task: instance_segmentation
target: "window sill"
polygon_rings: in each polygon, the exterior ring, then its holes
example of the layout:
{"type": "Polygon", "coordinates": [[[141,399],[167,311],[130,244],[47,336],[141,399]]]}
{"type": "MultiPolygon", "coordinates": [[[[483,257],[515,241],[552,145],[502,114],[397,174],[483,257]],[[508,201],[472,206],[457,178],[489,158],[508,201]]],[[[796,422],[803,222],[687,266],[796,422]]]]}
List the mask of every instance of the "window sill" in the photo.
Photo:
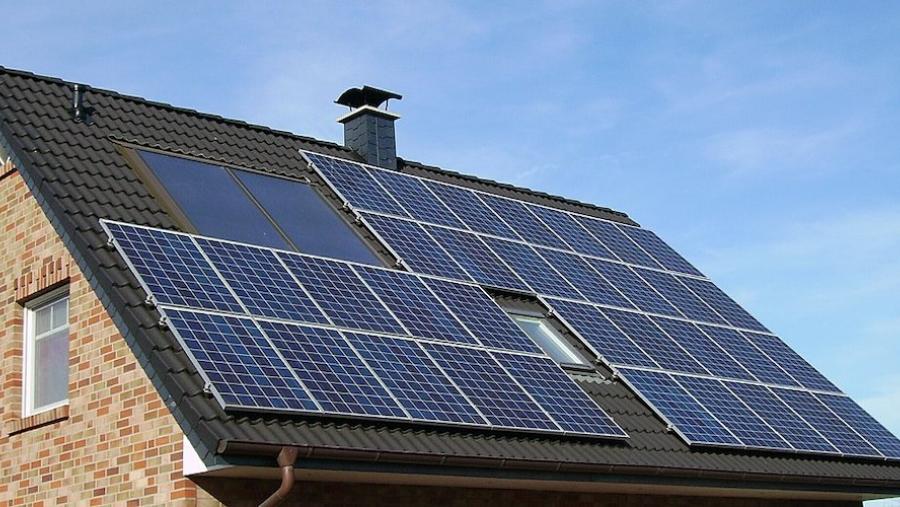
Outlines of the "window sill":
{"type": "Polygon", "coordinates": [[[26,417],[12,421],[9,425],[8,435],[13,435],[59,422],[68,419],[69,415],[69,405],[67,404],[26,417]]]}

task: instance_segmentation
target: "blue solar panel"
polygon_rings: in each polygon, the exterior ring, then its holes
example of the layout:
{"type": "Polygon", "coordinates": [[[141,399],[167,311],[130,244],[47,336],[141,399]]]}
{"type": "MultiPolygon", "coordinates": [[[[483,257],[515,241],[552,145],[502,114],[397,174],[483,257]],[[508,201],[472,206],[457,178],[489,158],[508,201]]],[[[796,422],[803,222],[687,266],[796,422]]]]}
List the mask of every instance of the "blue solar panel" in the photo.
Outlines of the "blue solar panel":
{"type": "Polygon", "coordinates": [[[698,276],[704,276],[700,272],[654,233],[648,230],[635,227],[618,226],[647,252],[649,253],[668,270],[691,274],[698,276]]]}
{"type": "Polygon", "coordinates": [[[433,279],[423,279],[430,288],[480,341],[483,345],[494,348],[527,352],[542,353],[541,349],[528,337],[521,330],[484,290],[479,287],[433,279]]]}
{"type": "Polygon", "coordinates": [[[706,370],[683,349],[658,328],[649,318],[640,314],[603,308],[602,312],[620,328],[623,332],[658,364],[663,368],[674,371],[691,373],[708,374],[706,370]]]}
{"type": "Polygon", "coordinates": [[[495,358],[565,431],[583,434],[626,437],[625,432],[550,358],[497,353],[493,353],[495,358]]]}
{"type": "Polygon", "coordinates": [[[297,283],[271,250],[225,242],[198,238],[198,243],[216,268],[251,314],[261,316],[315,323],[327,323],[327,319],[297,283]]]}
{"type": "Polygon", "coordinates": [[[529,288],[501,261],[499,257],[490,250],[479,237],[473,234],[456,230],[428,226],[427,230],[452,256],[477,282],[494,287],[507,288],[528,292],[529,288]]]}
{"type": "Polygon", "coordinates": [[[413,177],[390,171],[371,170],[375,177],[403,207],[413,218],[420,221],[460,228],[465,228],[464,224],[440,201],[433,194],[422,182],[413,177]]]}
{"type": "Polygon", "coordinates": [[[742,443],[689,395],[669,374],[658,372],[623,368],[619,371],[627,382],[633,386],[637,393],[652,405],[656,411],[668,420],[689,443],[700,444],[738,446],[742,443]]]}
{"type": "Polygon", "coordinates": [[[712,374],[719,377],[747,380],[755,380],[755,378],[696,326],[687,322],[658,317],[651,319],[675,341],[686,350],[712,374]]]}
{"type": "Polygon", "coordinates": [[[443,304],[417,276],[400,272],[395,272],[379,269],[357,267],[355,270],[401,322],[413,336],[473,344],[477,342],[443,304]]]}
{"type": "Polygon", "coordinates": [[[591,305],[552,299],[546,299],[555,316],[564,322],[567,327],[575,331],[583,341],[592,348],[594,352],[611,364],[639,366],[656,368],[660,366],[655,362],[607,319],[597,308],[591,305]]]}
{"type": "Polygon", "coordinates": [[[585,260],[577,255],[571,253],[539,247],[535,247],[535,251],[554,267],[589,301],[596,303],[627,308],[636,308],[603,277],[587,264],[585,260]]]}
{"type": "Polygon", "coordinates": [[[104,222],[120,251],[131,264],[137,275],[158,303],[233,312],[243,312],[241,307],[190,237],[166,231],[109,222],[104,222]]]}
{"type": "Polygon", "coordinates": [[[731,324],[736,327],[765,332],[770,331],[762,325],[745,310],[720,289],[711,282],[704,280],[695,279],[686,277],[678,277],[692,291],[710,306],[714,309],[731,324]]]}
{"type": "Polygon", "coordinates": [[[453,259],[425,231],[423,227],[415,222],[365,213],[360,213],[363,219],[396,253],[409,267],[414,272],[468,281],[472,280],[453,259]]]}
{"type": "Polygon", "coordinates": [[[590,259],[591,266],[604,276],[615,287],[642,310],[646,312],[681,317],[681,313],[656,292],[628,266],[598,260],[590,259]]]}
{"type": "Polygon", "coordinates": [[[503,219],[508,225],[514,229],[519,236],[529,243],[564,249],[568,247],[560,237],[555,234],[520,202],[486,194],[480,194],[481,199],[503,219]]]}
{"type": "Polygon", "coordinates": [[[564,212],[548,208],[530,205],[525,206],[537,216],[572,249],[577,252],[593,256],[616,260],[616,256],[571,216],[564,212]]]}
{"type": "Polygon", "coordinates": [[[577,299],[583,299],[582,295],[578,292],[529,246],[524,244],[490,237],[486,237],[482,239],[491,249],[495,253],[513,269],[515,273],[531,287],[536,293],[541,294],[577,299]]]}
{"type": "Polygon", "coordinates": [[[779,338],[774,336],[748,332],[741,333],[767,355],[798,382],[807,388],[834,392],[840,392],[840,390],[779,338]]]}
{"type": "Polygon", "coordinates": [[[774,429],[797,450],[821,452],[838,452],[833,446],[772,393],[769,389],[762,385],[731,382],[725,382],[726,386],[769,425],[774,429]]]}
{"type": "Polygon", "coordinates": [[[749,372],[756,377],[759,381],[772,384],[799,387],[799,384],[786,373],[775,363],[738,332],[730,329],[708,326],[700,326],[705,333],[749,372]]]}
{"type": "Polygon", "coordinates": [[[777,396],[823,436],[827,439],[842,453],[851,455],[881,457],[880,453],[862,438],[809,392],[777,388],[771,388],[777,396]]]}
{"type": "Polygon", "coordinates": [[[260,326],[324,411],[332,413],[407,418],[406,414],[360,358],[356,354],[339,332],[334,330],[274,322],[260,321],[260,326]]]}
{"type": "Polygon", "coordinates": [[[256,326],[250,319],[185,311],[166,308],[165,313],[171,327],[179,338],[201,372],[205,375],[226,408],[237,408],[281,410],[318,411],[318,407],[256,326]]]}
{"type": "Polygon", "coordinates": [[[900,440],[886,429],[882,425],[851,399],[845,396],[828,394],[817,394],[816,397],[825,404],[837,415],[885,456],[892,459],[900,459],[900,440]]]}
{"type": "Polygon", "coordinates": [[[383,382],[400,403],[414,419],[455,423],[478,424],[486,424],[486,422],[422,349],[417,343],[411,340],[350,333],[344,333],[347,339],[374,372],[383,382]]]}
{"type": "Polygon", "coordinates": [[[491,424],[504,427],[525,429],[558,430],[559,428],[493,358],[489,353],[483,350],[430,343],[421,344],[430,355],[491,424]]]}
{"type": "Polygon", "coordinates": [[[715,311],[679,282],[677,278],[667,273],[639,268],[634,269],[643,279],[663,296],[683,314],[690,319],[719,324],[728,324],[715,311]]]}
{"type": "Polygon", "coordinates": [[[392,317],[387,309],[365,285],[347,264],[339,262],[296,255],[279,253],[279,255],[294,275],[336,325],[357,329],[396,333],[406,333],[401,325],[392,317]]]}
{"type": "Polygon", "coordinates": [[[402,216],[409,216],[396,201],[382,188],[368,170],[364,166],[348,161],[321,156],[310,152],[303,152],[325,178],[354,208],[358,208],[402,216]]]}
{"type": "Polygon", "coordinates": [[[738,438],[744,445],[752,447],[791,450],[791,446],[774,431],[745,405],[718,380],[705,378],[675,375],[674,378],[720,422],[738,438]]]}
{"type": "Polygon", "coordinates": [[[490,234],[513,239],[520,239],[512,229],[500,219],[500,217],[484,204],[474,192],[461,188],[428,181],[426,185],[473,231],[490,234]]]}
{"type": "Polygon", "coordinates": [[[659,264],[611,222],[576,215],[577,220],[596,238],[601,242],[622,261],[637,265],[655,268],[663,268],[659,264]]]}

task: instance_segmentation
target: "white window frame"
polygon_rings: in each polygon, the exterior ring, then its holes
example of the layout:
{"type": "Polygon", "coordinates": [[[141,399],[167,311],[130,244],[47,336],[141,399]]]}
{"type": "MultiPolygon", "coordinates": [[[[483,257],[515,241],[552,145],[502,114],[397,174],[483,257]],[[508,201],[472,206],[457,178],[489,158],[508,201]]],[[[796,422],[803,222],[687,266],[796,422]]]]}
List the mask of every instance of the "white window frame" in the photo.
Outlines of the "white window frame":
{"type": "MultiPolygon", "coordinates": [[[[36,341],[35,332],[35,313],[42,308],[53,304],[64,299],[69,299],[68,287],[53,291],[25,303],[24,308],[23,337],[22,402],[22,410],[23,418],[68,405],[69,401],[67,388],[66,398],[54,403],[39,407],[34,407],[34,375],[35,369],[34,362],[35,356],[34,349],[36,341]]],[[[67,306],[66,328],[70,329],[71,300],[67,306]]],[[[62,328],[56,328],[47,332],[50,333],[62,328]]]]}
{"type": "MultiPolygon", "coordinates": [[[[589,360],[585,357],[574,347],[553,327],[545,316],[522,312],[510,311],[510,315],[518,327],[520,318],[537,323],[542,330],[571,360],[557,363],[563,366],[568,366],[585,368],[591,366],[589,360]]],[[[543,352],[556,361],[539,343],[535,343],[543,352]]],[[[523,329],[522,331],[533,341],[535,340],[523,329]]]]}

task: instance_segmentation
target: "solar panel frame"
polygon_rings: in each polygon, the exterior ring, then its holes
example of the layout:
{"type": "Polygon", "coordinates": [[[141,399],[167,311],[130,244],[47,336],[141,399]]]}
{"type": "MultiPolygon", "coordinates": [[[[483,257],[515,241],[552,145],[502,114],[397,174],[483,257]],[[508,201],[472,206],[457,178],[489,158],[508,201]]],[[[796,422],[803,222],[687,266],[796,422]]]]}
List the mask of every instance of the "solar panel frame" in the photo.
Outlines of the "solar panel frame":
{"type": "Polygon", "coordinates": [[[527,284],[516,275],[515,271],[511,268],[487,246],[479,236],[475,234],[459,230],[426,225],[426,230],[474,280],[485,285],[527,293],[531,291],[527,284]]]}
{"type": "Polygon", "coordinates": [[[689,319],[717,324],[728,325],[726,321],[712,308],[680,282],[675,276],[668,273],[637,267],[631,269],[682,314],[689,319]]]}
{"type": "Polygon", "coordinates": [[[754,317],[711,281],[682,276],[676,277],[696,295],[705,302],[734,327],[766,333],[771,333],[768,329],[760,323],[754,317]]]}
{"type": "Polygon", "coordinates": [[[641,314],[619,310],[605,308],[600,311],[619,329],[665,370],[705,375],[709,375],[708,371],[686,350],[673,340],[647,316],[641,314]]]}
{"type": "Polygon", "coordinates": [[[514,230],[498,215],[480,199],[475,191],[456,186],[430,181],[425,181],[426,186],[449,208],[456,214],[471,231],[503,237],[509,239],[522,240],[514,230]]]}
{"type": "Polygon", "coordinates": [[[549,264],[555,267],[560,274],[589,302],[631,309],[637,308],[605,278],[590,266],[584,258],[576,254],[548,248],[536,246],[532,248],[549,264]]]}
{"type": "Polygon", "coordinates": [[[703,277],[705,276],[652,231],[645,229],[617,223],[617,227],[625,233],[646,252],[652,256],[655,260],[668,270],[703,277]]]}
{"type": "Polygon", "coordinates": [[[455,213],[434,195],[430,188],[417,178],[393,171],[388,171],[372,168],[371,172],[375,178],[381,185],[408,214],[413,219],[422,222],[448,226],[463,229],[467,228],[462,221],[456,217],[455,213]]]}
{"type": "Polygon", "coordinates": [[[841,391],[823,375],[782,340],[776,336],[744,331],[740,333],[796,381],[804,387],[814,390],[841,393],[841,391]]]}
{"type": "Polygon", "coordinates": [[[525,203],[525,207],[530,211],[553,232],[564,241],[568,248],[576,252],[596,257],[614,260],[618,259],[612,252],[588,231],[568,213],[558,210],[541,206],[525,203]]]}
{"type": "Polygon", "coordinates": [[[738,331],[734,329],[701,324],[697,326],[718,345],[739,363],[743,368],[754,376],[757,381],[767,384],[791,387],[801,387],[801,384],[796,381],[776,363],[738,331]]]}
{"type": "Polygon", "coordinates": [[[633,270],[628,266],[596,259],[589,259],[589,265],[599,273],[641,310],[647,313],[678,317],[684,317],[679,311],[661,295],[659,294],[633,270]]]}
{"type": "Polygon", "coordinates": [[[757,379],[698,327],[692,323],[663,317],[651,317],[655,324],[659,327],[674,341],[680,345],[683,349],[691,351],[691,355],[715,377],[752,381],[757,379]]]}
{"type": "Polygon", "coordinates": [[[615,254],[617,258],[623,262],[635,265],[659,269],[665,269],[642,249],[613,223],[609,221],[578,215],[574,217],[602,244],[615,254]]]}
{"type": "Polygon", "coordinates": [[[478,197],[499,216],[522,238],[528,243],[557,248],[568,249],[568,245],[548,227],[521,202],[485,193],[479,193],[478,197]]]}
{"type": "Polygon", "coordinates": [[[403,208],[375,178],[368,167],[354,162],[317,153],[300,150],[301,155],[305,158],[309,166],[328,183],[331,189],[348,205],[352,208],[364,209],[404,217],[410,216],[403,208]],[[346,173],[355,173],[355,179],[346,177],[346,173]]]}
{"type": "Polygon", "coordinates": [[[889,460],[900,460],[900,438],[894,435],[853,400],[844,394],[814,393],[817,399],[824,404],[847,424],[863,437],[889,460]]]}
{"type": "Polygon", "coordinates": [[[553,266],[546,262],[533,248],[526,244],[490,237],[481,238],[491,251],[513,270],[516,275],[527,284],[533,292],[558,297],[578,299],[585,299],[583,295],[570,285],[553,266]]]}

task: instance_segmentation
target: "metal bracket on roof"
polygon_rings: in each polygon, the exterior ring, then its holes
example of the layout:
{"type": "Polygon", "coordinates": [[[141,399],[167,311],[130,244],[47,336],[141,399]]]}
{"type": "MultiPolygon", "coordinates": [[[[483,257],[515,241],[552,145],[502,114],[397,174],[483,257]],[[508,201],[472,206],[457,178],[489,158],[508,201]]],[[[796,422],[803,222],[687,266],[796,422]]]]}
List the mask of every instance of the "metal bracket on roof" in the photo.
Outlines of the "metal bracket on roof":
{"type": "Polygon", "coordinates": [[[352,205],[347,201],[344,201],[342,204],[341,209],[347,211],[352,211],[353,209],[352,205]]]}
{"type": "MultiPolygon", "coordinates": [[[[620,377],[619,373],[617,371],[613,370],[612,369],[612,374],[608,378],[612,381],[619,381],[620,377]]],[[[599,365],[603,365],[603,363],[601,359],[598,358],[594,360],[594,364],[599,365]]]]}
{"type": "Polygon", "coordinates": [[[151,294],[148,294],[145,298],[143,303],[147,306],[151,307],[155,307],[157,306],[157,302],[156,298],[151,294]]]}
{"type": "Polygon", "coordinates": [[[674,433],[675,431],[675,427],[671,424],[667,424],[666,429],[666,431],[670,433],[674,433]]]}
{"type": "Polygon", "coordinates": [[[162,316],[158,322],[158,325],[163,328],[168,328],[169,326],[169,321],[166,317],[162,316]]]}
{"type": "Polygon", "coordinates": [[[397,258],[395,265],[396,267],[401,268],[405,266],[406,264],[403,258],[397,258]]]}
{"type": "Polygon", "coordinates": [[[112,237],[110,237],[112,236],[108,237],[106,243],[105,242],[105,247],[111,250],[115,250],[115,243],[112,237]]]}
{"type": "Polygon", "coordinates": [[[207,395],[211,395],[212,393],[212,387],[211,383],[207,381],[207,382],[204,383],[203,389],[203,393],[207,395]]]}

